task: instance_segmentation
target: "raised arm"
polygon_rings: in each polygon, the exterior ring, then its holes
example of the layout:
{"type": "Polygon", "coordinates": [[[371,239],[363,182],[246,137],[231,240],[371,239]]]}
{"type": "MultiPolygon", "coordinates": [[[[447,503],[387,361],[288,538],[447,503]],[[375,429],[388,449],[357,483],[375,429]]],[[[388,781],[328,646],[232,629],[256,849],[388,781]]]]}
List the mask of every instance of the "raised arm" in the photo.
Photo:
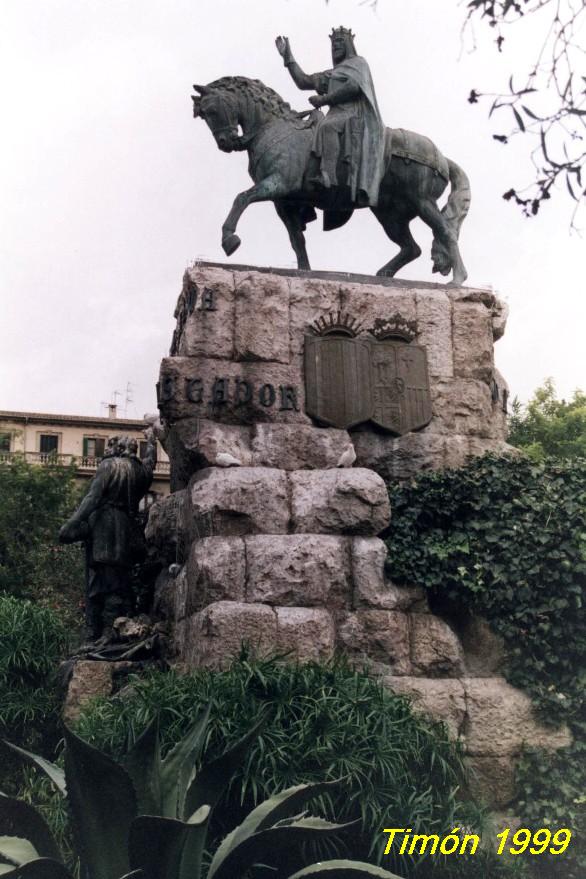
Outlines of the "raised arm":
{"type": "Polygon", "coordinates": [[[297,87],[303,90],[312,90],[321,93],[327,91],[327,81],[326,77],[323,73],[311,74],[306,74],[295,60],[292,54],[288,37],[278,36],[275,41],[277,49],[283,59],[284,63],[297,87]]]}
{"type": "Polygon", "coordinates": [[[157,463],[157,441],[154,428],[151,424],[144,432],[145,439],[147,440],[147,446],[145,455],[141,458],[141,462],[146,473],[151,479],[157,463]]]}

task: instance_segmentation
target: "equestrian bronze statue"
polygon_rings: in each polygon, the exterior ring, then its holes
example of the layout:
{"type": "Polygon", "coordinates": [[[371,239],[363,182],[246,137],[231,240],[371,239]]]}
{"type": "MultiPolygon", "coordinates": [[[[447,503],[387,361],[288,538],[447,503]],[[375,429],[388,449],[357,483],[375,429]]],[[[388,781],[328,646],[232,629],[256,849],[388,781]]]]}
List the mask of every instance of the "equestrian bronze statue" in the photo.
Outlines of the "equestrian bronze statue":
{"type": "Polygon", "coordinates": [[[229,257],[241,243],[235,229],[244,210],[254,202],[273,201],[279,216],[286,226],[300,269],[310,269],[304,234],[307,222],[316,219],[315,208],[323,210],[325,231],[343,226],[356,209],[371,208],[390,239],[400,247],[400,252],[376,273],[382,276],[392,276],[422,254],[409,229],[410,221],[419,216],[433,231],[432,258],[434,271],[446,276],[452,271],[454,284],[463,284],[467,275],[458,247],[459,230],[471,203],[468,177],[456,163],[444,157],[428,138],[410,131],[384,128],[367,60],[356,54],[353,34],[343,27],[331,32],[333,69],[308,76],[294,59],[287,37],[277,37],[276,46],[297,87],[318,93],[308,98],[314,110],[297,113],[277,93],[259,81],[241,77],[224,77],[205,86],[193,86],[199,94],[192,96],[194,116],[204,118],[222,152],[247,150],[253,186],[237,196],[222,229],[222,247],[229,257]],[[451,188],[446,205],[440,210],[436,203],[450,182],[451,188]]]}

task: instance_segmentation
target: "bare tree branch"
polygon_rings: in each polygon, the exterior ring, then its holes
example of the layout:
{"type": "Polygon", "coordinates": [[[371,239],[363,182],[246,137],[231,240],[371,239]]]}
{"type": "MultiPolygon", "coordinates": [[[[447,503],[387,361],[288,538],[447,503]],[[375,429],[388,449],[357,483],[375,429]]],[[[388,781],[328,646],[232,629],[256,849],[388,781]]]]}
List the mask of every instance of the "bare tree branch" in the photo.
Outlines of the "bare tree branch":
{"type": "Polygon", "coordinates": [[[528,217],[537,214],[543,202],[550,199],[555,184],[564,182],[568,194],[575,203],[571,223],[573,229],[579,209],[586,204],[586,109],[586,50],[579,40],[586,41],[586,0],[469,0],[464,30],[471,32],[474,40],[473,25],[477,19],[494,29],[497,50],[503,52],[508,29],[530,15],[540,14],[544,25],[542,41],[537,47],[534,60],[521,85],[515,85],[511,75],[508,92],[491,94],[472,89],[468,99],[470,103],[478,103],[481,99],[493,98],[488,117],[497,113],[506,126],[492,136],[505,146],[512,137],[522,135],[532,139],[531,158],[535,169],[534,180],[520,189],[511,187],[502,197],[519,205],[528,217]]]}

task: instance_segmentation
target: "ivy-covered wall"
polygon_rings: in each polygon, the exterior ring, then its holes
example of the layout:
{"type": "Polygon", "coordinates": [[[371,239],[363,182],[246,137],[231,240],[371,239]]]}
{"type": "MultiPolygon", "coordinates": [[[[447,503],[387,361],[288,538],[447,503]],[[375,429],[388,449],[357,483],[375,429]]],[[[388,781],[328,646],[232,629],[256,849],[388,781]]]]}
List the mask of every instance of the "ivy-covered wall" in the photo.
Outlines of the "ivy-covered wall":
{"type": "MultiPolygon", "coordinates": [[[[386,535],[389,574],[395,583],[415,583],[427,587],[432,605],[455,617],[470,612],[483,616],[505,643],[509,682],[529,693],[541,718],[552,725],[566,721],[574,734],[574,744],[553,756],[527,751],[519,767],[519,797],[516,808],[526,826],[570,827],[579,840],[585,829],[586,748],[584,741],[586,718],[584,703],[586,624],[583,607],[586,578],[586,460],[557,461],[551,458],[536,462],[524,457],[487,455],[458,470],[425,473],[408,483],[389,485],[393,519],[386,535]]],[[[583,877],[586,857],[575,843],[573,864],[543,861],[544,876],[583,877]]]]}

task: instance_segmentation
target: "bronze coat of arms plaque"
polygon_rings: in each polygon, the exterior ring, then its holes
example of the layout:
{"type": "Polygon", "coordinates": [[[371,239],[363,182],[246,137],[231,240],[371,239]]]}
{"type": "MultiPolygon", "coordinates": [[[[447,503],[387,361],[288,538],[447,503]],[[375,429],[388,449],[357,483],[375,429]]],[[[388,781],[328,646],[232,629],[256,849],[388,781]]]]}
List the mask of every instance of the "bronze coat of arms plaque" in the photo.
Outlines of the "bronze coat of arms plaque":
{"type": "Polygon", "coordinates": [[[347,429],[369,420],[384,430],[399,436],[426,426],[432,418],[431,396],[426,352],[424,347],[412,343],[415,333],[414,325],[405,322],[398,314],[386,321],[378,321],[372,334],[375,338],[357,337],[358,330],[355,323],[348,316],[337,314],[337,321],[332,314],[329,321],[322,318],[314,327],[315,335],[305,337],[305,356],[306,411],[314,419],[329,426],[347,429]]]}
{"type": "Polygon", "coordinates": [[[370,420],[382,428],[398,435],[402,435],[425,426],[431,421],[432,413],[426,351],[422,346],[410,344],[396,339],[384,339],[371,342],[371,364],[373,407],[373,413],[370,420]]]}
{"type": "Polygon", "coordinates": [[[306,411],[312,417],[324,424],[340,428],[352,427],[369,419],[373,411],[373,396],[370,378],[370,341],[341,336],[330,335],[323,337],[306,337],[305,350],[306,411]]]}

